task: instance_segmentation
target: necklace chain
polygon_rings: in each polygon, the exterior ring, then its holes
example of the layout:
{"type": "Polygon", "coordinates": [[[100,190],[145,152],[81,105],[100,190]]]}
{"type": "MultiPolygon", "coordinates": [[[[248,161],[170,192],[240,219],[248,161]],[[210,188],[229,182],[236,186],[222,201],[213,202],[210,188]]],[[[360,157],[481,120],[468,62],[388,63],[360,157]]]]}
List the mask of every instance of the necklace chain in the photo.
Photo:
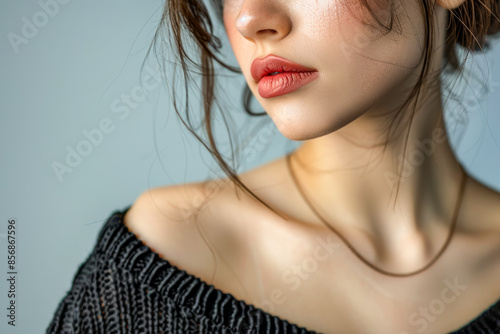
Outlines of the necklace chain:
{"type": "Polygon", "coordinates": [[[299,191],[306,202],[311,209],[320,220],[345,243],[348,248],[364,263],[371,268],[380,273],[388,276],[399,277],[406,277],[418,274],[418,273],[422,272],[432,266],[443,253],[448,246],[454,233],[458,216],[463,198],[467,176],[463,168],[461,168],[463,174],[455,207],[451,223],[451,227],[446,240],[443,246],[433,259],[426,265],[420,269],[407,273],[394,273],[386,271],[377,267],[364,258],[351,244],[351,243],[321,216],[308,199],[300,185],[293,171],[291,164],[291,153],[286,156],[287,165],[293,180],[299,191]]]}

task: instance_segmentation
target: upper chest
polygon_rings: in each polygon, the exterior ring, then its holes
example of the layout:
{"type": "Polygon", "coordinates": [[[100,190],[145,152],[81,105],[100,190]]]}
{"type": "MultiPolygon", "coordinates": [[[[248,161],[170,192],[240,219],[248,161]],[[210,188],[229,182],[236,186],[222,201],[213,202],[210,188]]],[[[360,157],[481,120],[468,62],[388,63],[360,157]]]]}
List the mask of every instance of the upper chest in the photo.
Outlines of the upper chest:
{"type": "Polygon", "coordinates": [[[424,272],[411,277],[391,277],[379,274],[360,261],[339,238],[332,234],[317,234],[310,231],[301,231],[299,226],[290,225],[286,228],[271,225],[261,226],[253,220],[253,227],[249,230],[241,229],[241,242],[238,247],[244,248],[238,261],[224,261],[225,265],[220,270],[214,285],[232,294],[237,298],[298,325],[324,333],[422,333],[444,333],[457,329],[473,319],[500,298],[500,249],[494,238],[481,238],[473,239],[457,234],[445,252],[433,266],[424,272]]]}

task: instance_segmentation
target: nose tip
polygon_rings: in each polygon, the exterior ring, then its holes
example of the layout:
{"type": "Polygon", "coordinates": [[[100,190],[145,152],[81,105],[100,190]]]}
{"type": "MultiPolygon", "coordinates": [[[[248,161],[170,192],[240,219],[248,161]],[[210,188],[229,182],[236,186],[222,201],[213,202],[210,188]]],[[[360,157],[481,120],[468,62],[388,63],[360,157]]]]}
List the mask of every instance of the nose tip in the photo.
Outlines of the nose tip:
{"type": "Polygon", "coordinates": [[[255,42],[257,40],[265,38],[271,38],[275,40],[281,39],[288,35],[291,29],[291,23],[288,16],[283,12],[275,8],[274,9],[267,6],[263,6],[259,7],[255,6],[241,11],[236,20],[236,28],[245,39],[255,42]]]}

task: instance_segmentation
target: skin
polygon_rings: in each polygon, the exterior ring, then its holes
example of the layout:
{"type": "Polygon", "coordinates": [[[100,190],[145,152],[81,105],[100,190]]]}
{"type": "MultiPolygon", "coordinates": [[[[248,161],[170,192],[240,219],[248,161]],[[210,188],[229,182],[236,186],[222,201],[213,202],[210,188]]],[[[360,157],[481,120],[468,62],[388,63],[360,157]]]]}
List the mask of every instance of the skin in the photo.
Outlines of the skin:
{"type": "MultiPolygon", "coordinates": [[[[379,268],[396,273],[410,272],[421,268],[434,258],[447,237],[463,174],[459,163],[446,139],[440,88],[436,81],[443,58],[442,49],[447,10],[460,5],[461,1],[437,1],[435,14],[435,39],[430,81],[424,87],[408,139],[407,154],[417,160],[410,160],[395,196],[398,169],[411,108],[402,109],[403,118],[384,150],[388,124],[415,83],[422,65],[421,57],[424,34],[420,11],[415,0],[402,0],[396,10],[402,27],[384,35],[360,22],[371,18],[353,3],[350,11],[338,1],[226,0],[224,6],[224,24],[230,44],[250,89],[283,135],[290,139],[305,141],[292,155],[292,167],[308,198],[325,219],[346,237],[362,256],[379,268]],[[287,95],[266,99],[261,97],[250,73],[252,61],[272,53],[319,70],[319,79],[287,95]]],[[[437,263],[420,274],[405,278],[396,278],[380,274],[362,263],[320,220],[309,208],[293,183],[284,160],[281,158],[239,175],[243,182],[282,216],[277,215],[242,192],[238,197],[227,180],[162,187],[149,191],[140,196],[124,218],[124,223],[146,244],[168,261],[237,298],[304,327],[326,333],[442,333],[458,329],[473,319],[500,297],[500,238],[500,195],[468,176],[453,241],[437,263]],[[333,253],[318,249],[319,239],[331,241],[333,253]],[[452,296],[447,284],[454,281],[464,288],[452,296]]],[[[380,7],[377,12],[383,15],[386,8],[380,7]]]]}

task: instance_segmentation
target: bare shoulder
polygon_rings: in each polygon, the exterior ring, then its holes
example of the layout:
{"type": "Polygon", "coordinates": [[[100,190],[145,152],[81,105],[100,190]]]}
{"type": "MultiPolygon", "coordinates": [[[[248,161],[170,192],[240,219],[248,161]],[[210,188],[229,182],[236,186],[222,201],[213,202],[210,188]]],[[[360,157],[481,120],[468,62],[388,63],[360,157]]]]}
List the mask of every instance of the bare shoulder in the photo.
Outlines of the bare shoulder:
{"type": "Polygon", "coordinates": [[[222,220],[212,219],[207,219],[207,215],[214,211],[214,200],[227,184],[222,180],[209,181],[166,186],[149,189],[142,193],[136,200],[123,218],[123,222],[132,233],[153,251],[173,265],[206,281],[210,281],[213,274],[215,261],[213,251],[209,246],[215,244],[222,248],[226,247],[223,243],[225,227],[222,220]]]}
{"type": "MultiPolygon", "coordinates": [[[[179,268],[200,278],[205,281],[215,285],[214,280],[222,287],[230,289],[236,294],[239,287],[231,287],[231,281],[235,281],[232,273],[247,269],[239,268],[249,261],[241,261],[249,254],[249,247],[256,244],[251,241],[259,237],[259,227],[255,222],[266,221],[270,212],[241,190],[235,191],[235,186],[227,177],[208,181],[158,187],[147,190],[139,196],[124,216],[123,223],[146,245],[160,256],[179,268]]],[[[276,202],[276,190],[273,186],[280,183],[278,175],[277,160],[238,175],[240,180],[266,202],[276,202]]],[[[287,192],[279,190],[283,195],[287,192]]]]}

